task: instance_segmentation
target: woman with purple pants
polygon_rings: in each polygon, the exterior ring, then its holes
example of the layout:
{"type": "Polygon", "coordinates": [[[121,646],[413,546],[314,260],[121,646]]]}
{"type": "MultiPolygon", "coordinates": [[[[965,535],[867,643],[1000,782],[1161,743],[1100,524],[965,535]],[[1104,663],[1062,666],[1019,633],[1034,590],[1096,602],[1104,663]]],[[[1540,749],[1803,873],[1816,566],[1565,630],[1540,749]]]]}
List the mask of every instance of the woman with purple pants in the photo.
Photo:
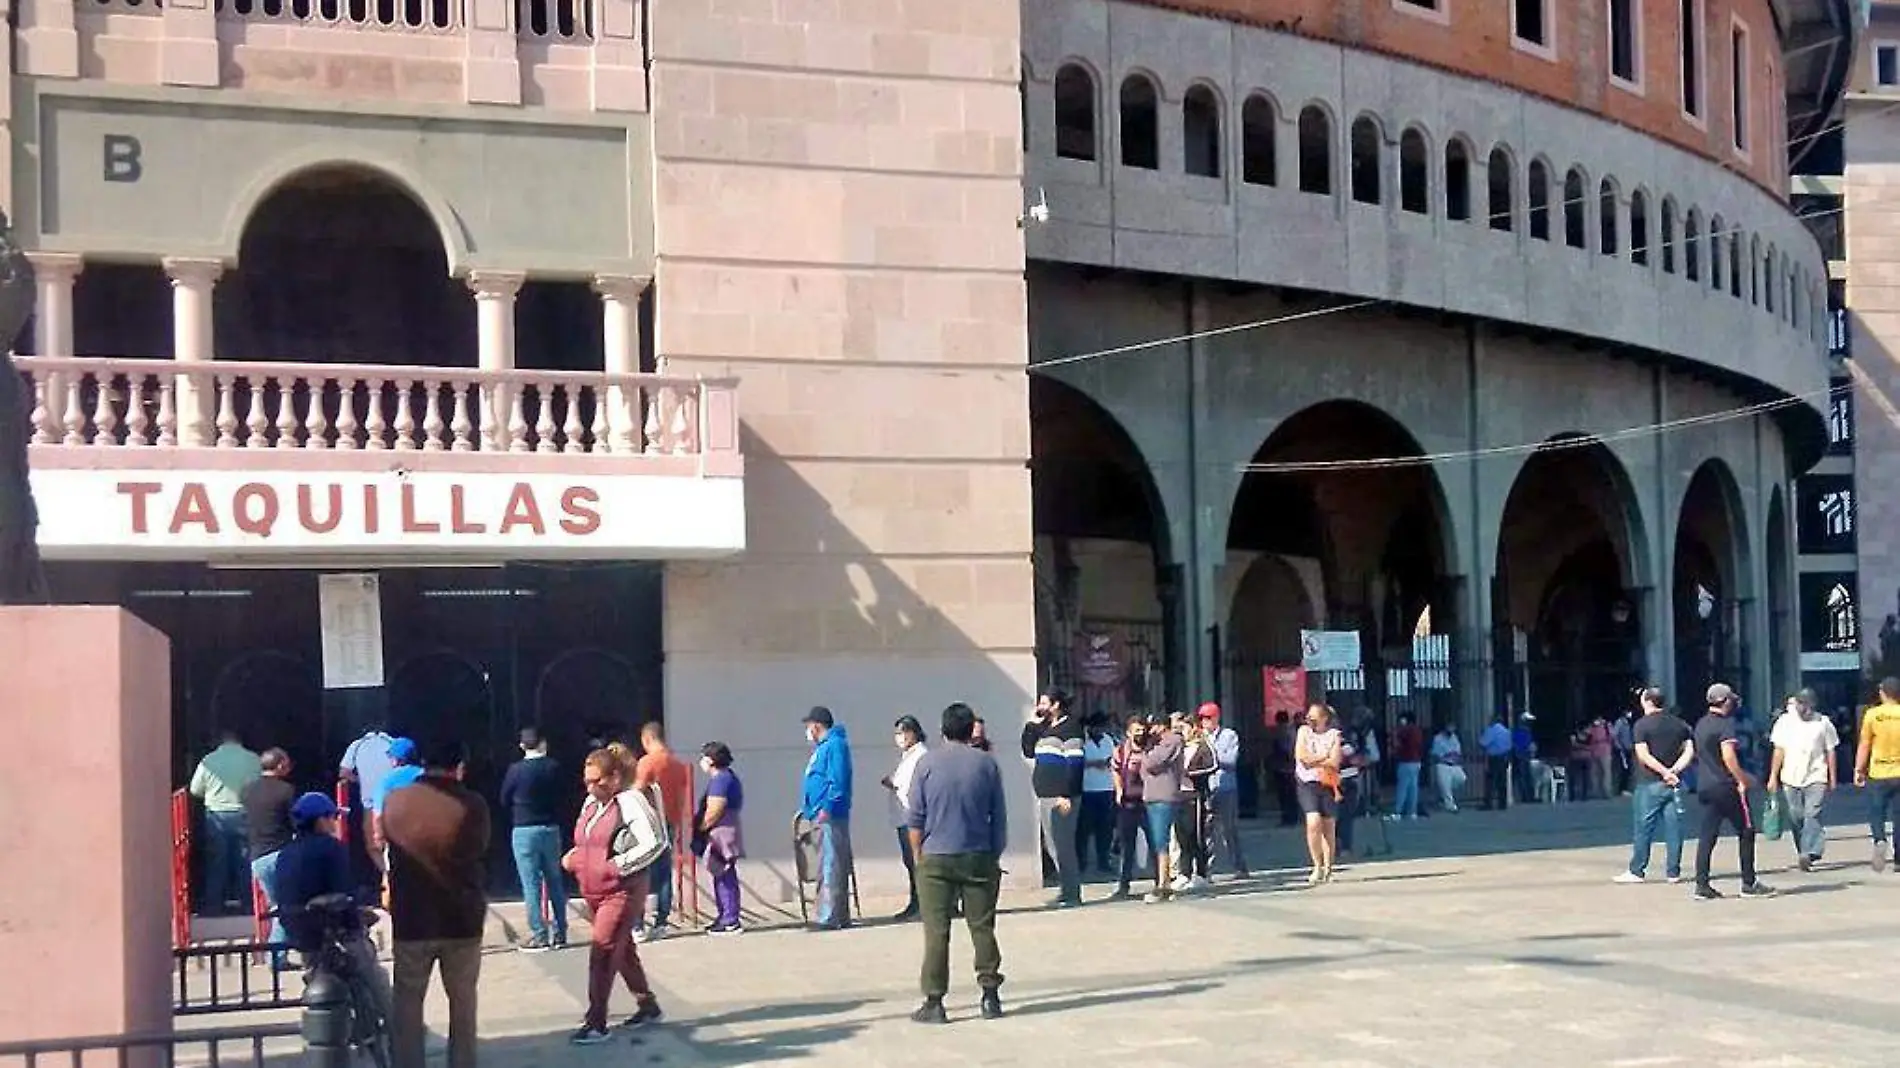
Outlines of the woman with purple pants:
{"type": "Polygon", "coordinates": [[[740,912],[741,890],[736,863],[744,855],[740,818],[743,802],[743,786],[732,768],[733,758],[729,747],[718,741],[703,746],[700,764],[708,779],[695,816],[693,851],[703,857],[715,891],[717,918],[707,933],[715,935],[740,934],[743,930],[740,912]]]}

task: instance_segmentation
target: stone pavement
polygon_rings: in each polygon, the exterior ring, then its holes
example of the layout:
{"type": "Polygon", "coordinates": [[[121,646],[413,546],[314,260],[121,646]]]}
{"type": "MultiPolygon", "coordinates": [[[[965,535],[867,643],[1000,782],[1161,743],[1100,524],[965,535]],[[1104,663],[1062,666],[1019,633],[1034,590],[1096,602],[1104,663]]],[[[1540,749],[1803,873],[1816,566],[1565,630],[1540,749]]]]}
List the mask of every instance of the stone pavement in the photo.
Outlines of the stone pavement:
{"type": "MultiPolygon", "coordinates": [[[[1063,913],[1039,909],[1041,895],[1016,901],[1001,923],[1010,1018],[990,1023],[975,1017],[966,940],[956,931],[950,1027],[922,1028],[905,1019],[916,1000],[919,927],[878,925],[823,936],[781,929],[726,939],[681,936],[641,950],[670,1017],[640,1042],[571,1050],[564,1041],[584,1002],[585,950],[531,956],[497,951],[484,963],[482,1068],[586,1068],[593,1063],[665,1066],[822,1063],[828,1068],[1008,1064],[1100,1067],[1105,1057],[1160,1068],[1230,1064],[1358,1066],[1685,1066],[1713,1064],[1827,1068],[1891,1065],[1900,1028],[1900,956],[1885,950],[1900,875],[1870,872],[1864,824],[1839,826],[1823,871],[1794,873],[1789,842],[1761,843],[1766,877],[1785,892],[1776,900],[1693,903],[1686,885],[1612,886],[1627,856],[1627,801],[1461,815],[1389,827],[1397,853],[1344,867],[1334,885],[1309,890],[1293,868],[1297,837],[1268,827],[1251,844],[1276,870],[1169,906],[1106,902],[1063,913]]],[[[1732,840],[1717,849],[1718,887],[1736,889],[1732,840]]],[[[615,1009],[632,1007],[621,989],[615,1009]]]]}

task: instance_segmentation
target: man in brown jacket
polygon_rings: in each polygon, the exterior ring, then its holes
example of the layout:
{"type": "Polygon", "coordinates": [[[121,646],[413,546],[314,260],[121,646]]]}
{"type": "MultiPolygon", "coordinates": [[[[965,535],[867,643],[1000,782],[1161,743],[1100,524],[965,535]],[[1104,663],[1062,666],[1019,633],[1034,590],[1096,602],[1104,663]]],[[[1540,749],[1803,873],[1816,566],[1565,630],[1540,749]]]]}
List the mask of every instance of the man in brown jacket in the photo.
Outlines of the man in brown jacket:
{"type": "Polygon", "coordinates": [[[485,893],[486,857],[490,841],[490,819],[485,800],[461,784],[465,761],[460,743],[432,741],[423,746],[424,777],[413,785],[388,795],[380,823],[390,849],[390,908],[394,954],[394,1015],[390,1029],[395,1068],[425,1068],[423,1003],[434,968],[439,962],[450,1011],[448,1068],[476,1068],[477,992],[487,903],[485,893]]]}

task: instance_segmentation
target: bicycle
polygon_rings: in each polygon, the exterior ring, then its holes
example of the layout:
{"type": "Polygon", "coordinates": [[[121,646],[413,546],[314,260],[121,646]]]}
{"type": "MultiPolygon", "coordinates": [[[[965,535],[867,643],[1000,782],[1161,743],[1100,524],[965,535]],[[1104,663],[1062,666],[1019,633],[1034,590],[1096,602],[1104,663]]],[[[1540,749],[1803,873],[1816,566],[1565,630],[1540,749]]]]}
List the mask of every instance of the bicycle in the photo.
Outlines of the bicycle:
{"type": "Polygon", "coordinates": [[[351,1021],[350,1047],[354,1050],[368,1054],[377,1068],[390,1068],[392,1056],[388,1025],[374,992],[347,945],[355,938],[367,936],[367,929],[376,922],[376,913],[362,907],[349,894],[333,893],[312,898],[302,910],[319,920],[321,932],[318,950],[305,954],[304,978],[307,987],[319,973],[327,972],[341,980],[348,992],[351,1021]]]}

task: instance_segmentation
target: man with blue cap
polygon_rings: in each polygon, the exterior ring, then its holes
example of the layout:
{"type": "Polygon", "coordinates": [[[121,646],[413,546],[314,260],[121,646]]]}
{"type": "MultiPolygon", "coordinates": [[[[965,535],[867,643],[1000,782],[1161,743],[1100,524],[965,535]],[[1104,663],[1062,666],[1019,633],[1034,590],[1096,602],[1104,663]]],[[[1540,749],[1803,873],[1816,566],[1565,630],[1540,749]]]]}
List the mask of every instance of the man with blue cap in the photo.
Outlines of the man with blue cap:
{"type": "MultiPolygon", "coordinates": [[[[367,906],[373,896],[353,883],[348,851],[337,836],[339,810],[331,797],[312,791],[299,797],[291,806],[293,839],[278,852],[276,879],[280,915],[291,946],[306,955],[320,950],[324,933],[321,918],[308,912],[308,902],[327,894],[344,894],[367,906]]],[[[358,975],[362,976],[385,1019],[389,1017],[393,1001],[390,980],[380,966],[360,913],[353,913],[345,919],[343,945],[358,975]]]]}
{"type": "Polygon", "coordinates": [[[363,800],[369,809],[371,856],[385,873],[388,869],[387,844],[382,832],[381,816],[388,797],[392,792],[417,782],[423,775],[417,743],[406,737],[396,737],[389,742],[388,753],[393,766],[363,800]]]}

